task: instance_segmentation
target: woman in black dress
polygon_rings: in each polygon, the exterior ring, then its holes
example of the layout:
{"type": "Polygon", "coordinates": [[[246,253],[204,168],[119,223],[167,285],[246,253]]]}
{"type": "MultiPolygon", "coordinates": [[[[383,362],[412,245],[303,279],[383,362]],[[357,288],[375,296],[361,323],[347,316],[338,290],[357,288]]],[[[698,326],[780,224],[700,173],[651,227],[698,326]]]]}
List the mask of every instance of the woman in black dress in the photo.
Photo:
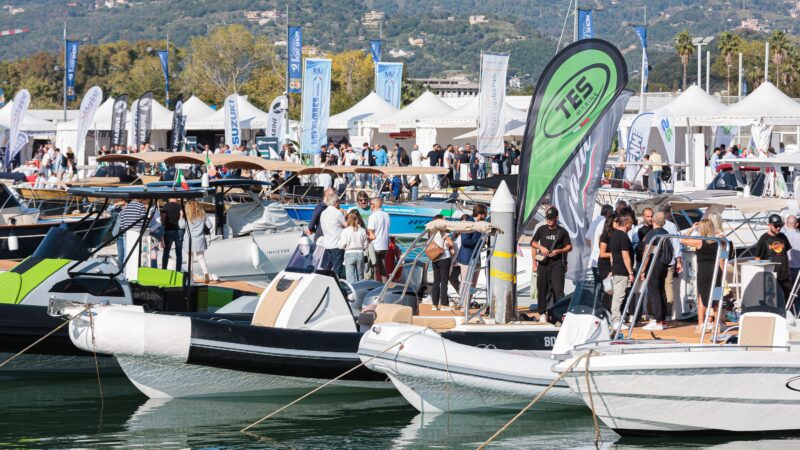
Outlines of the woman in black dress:
{"type": "MultiPolygon", "coordinates": [[[[723,259],[716,259],[719,242],[691,237],[680,240],[683,245],[694,247],[697,261],[697,293],[699,298],[698,307],[698,324],[696,331],[701,332],[713,288],[721,286],[721,281],[725,274],[722,272],[724,265],[723,259]],[[714,263],[720,264],[716,278],[714,279],[714,263]],[[712,287],[712,278],[715,283],[712,287]]],[[[711,220],[703,219],[696,224],[693,236],[719,237],[720,233],[711,220]]],[[[717,305],[714,305],[713,310],[708,323],[713,323],[715,317],[719,314],[717,305]]],[[[724,324],[722,317],[720,322],[724,324]]]]}
{"type": "MultiPolygon", "coordinates": [[[[608,248],[608,244],[610,237],[614,231],[613,223],[616,218],[616,213],[611,213],[604,223],[602,231],[598,240],[599,252],[597,267],[599,278],[596,282],[601,284],[604,279],[608,277],[611,270],[611,254],[608,248]]],[[[603,292],[602,303],[605,308],[610,311],[611,307],[611,295],[603,292]]]]}

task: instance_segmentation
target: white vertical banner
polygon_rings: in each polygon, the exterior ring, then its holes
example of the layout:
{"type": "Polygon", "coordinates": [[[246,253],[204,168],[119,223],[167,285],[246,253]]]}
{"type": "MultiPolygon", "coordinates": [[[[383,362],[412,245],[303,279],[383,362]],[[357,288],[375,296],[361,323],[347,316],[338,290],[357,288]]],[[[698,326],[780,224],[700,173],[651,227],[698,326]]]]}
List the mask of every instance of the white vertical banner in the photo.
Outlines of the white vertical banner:
{"type": "Polygon", "coordinates": [[[480,90],[479,97],[479,123],[477,143],[478,151],[482,154],[500,154],[503,150],[503,138],[505,127],[504,109],[506,89],[506,77],[509,58],[509,54],[501,53],[483,52],[481,59],[480,90]]]}
{"type": "MultiPolygon", "coordinates": [[[[7,155],[6,167],[10,161],[11,161],[25,144],[20,145],[18,142],[20,138],[22,124],[30,104],[31,98],[28,90],[22,89],[15,95],[11,109],[11,113],[9,127],[7,155]]],[[[25,143],[27,143],[27,136],[25,136],[25,143]]]]}
{"type": "Polygon", "coordinates": [[[281,95],[274,99],[269,108],[269,113],[267,125],[267,129],[265,131],[266,137],[276,137],[279,144],[283,144],[285,136],[284,122],[287,108],[287,99],[286,95],[281,95]]]}
{"type": "MultiPolygon", "coordinates": [[[[628,139],[626,147],[626,162],[637,162],[641,161],[644,155],[647,154],[650,132],[652,127],[654,114],[651,112],[646,112],[638,115],[633,121],[628,132],[628,139]]],[[[627,180],[632,181],[636,174],[640,172],[639,167],[633,166],[626,166],[625,177],[627,180]]]]}
{"type": "Polygon", "coordinates": [[[740,126],[716,126],[715,139],[714,147],[719,147],[723,144],[727,147],[732,145],[734,140],[738,135],[740,130],[740,126]]]}
{"type": "Polygon", "coordinates": [[[403,63],[392,63],[378,62],[376,70],[376,93],[382,97],[386,102],[399,109],[401,104],[401,94],[403,63]]]}
{"type": "Polygon", "coordinates": [[[224,108],[225,144],[231,147],[231,150],[237,149],[241,142],[241,131],[240,118],[238,104],[238,94],[234,93],[227,97],[224,102],[224,108]]]}
{"type": "Polygon", "coordinates": [[[319,154],[321,146],[327,144],[327,131],[330,109],[331,77],[332,61],[328,59],[311,59],[307,58],[304,62],[302,102],[302,135],[301,146],[303,154],[319,154]]]}
{"type": "Polygon", "coordinates": [[[653,123],[657,128],[662,139],[665,147],[669,163],[675,163],[676,133],[675,126],[670,113],[668,110],[662,108],[654,112],[653,123]]]}
{"type": "Polygon", "coordinates": [[[96,112],[102,101],[103,93],[101,87],[94,86],[86,93],[82,99],[79,111],[77,131],[77,140],[74,152],[76,156],[78,164],[86,164],[85,156],[84,144],[87,133],[94,119],[96,112]]]}

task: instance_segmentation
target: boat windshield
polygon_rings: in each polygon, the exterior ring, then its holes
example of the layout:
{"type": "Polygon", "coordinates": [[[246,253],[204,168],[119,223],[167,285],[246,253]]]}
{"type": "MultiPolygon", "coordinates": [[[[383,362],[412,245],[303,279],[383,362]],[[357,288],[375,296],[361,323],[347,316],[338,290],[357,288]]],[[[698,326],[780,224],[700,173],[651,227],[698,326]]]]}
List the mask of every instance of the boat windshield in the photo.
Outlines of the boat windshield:
{"type": "Polygon", "coordinates": [[[753,312],[769,312],[783,316],[786,310],[785,300],[782,289],[777,283],[775,276],[770,271],[757,273],[753,280],[749,283],[742,295],[741,305],[742,313],[753,312]]]}
{"type": "Polygon", "coordinates": [[[605,317],[605,311],[601,304],[602,294],[602,284],[596,283],[592,273],[588,273],[585,277],[577,282],[569,306],[568,311],[574,314],[592,314],[600,318],[605,317]]]}
{"type": "Polygon", "coordinates": [[[323,262],[324,248],[310,243],[300,243],[296,248],[287,265],[286,270],[293,272],[312,273],[322,268],[323,262]]]}
{"type": "Polygon", "coordinates": [[[86,260],[90,255],[89,245],[77,235],[68,229],[67,225],[62,223],[59,227],[51,227],[38,247],[37,247],[32,256],[42,258],[65,259],[80,261],[86,260]]]}

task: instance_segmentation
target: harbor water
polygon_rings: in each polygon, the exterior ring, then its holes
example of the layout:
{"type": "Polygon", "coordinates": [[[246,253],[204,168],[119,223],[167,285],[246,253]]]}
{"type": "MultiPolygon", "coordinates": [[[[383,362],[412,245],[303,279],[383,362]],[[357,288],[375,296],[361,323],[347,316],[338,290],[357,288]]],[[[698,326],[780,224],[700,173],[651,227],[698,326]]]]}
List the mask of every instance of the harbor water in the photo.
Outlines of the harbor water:
{"type": "MultiPolygon", "coordinates": [[[[475,449],[514,416],[514,412],[424,415],[417,412],[398,395],[364,391],[349,394],[315,395],[281,412],[245,434],[239,430],[289,402],[295,398],[187,399],[159,400],[147,399],[123,376],[106,376],[101,379],[103,398],[101,402],[97,380],[93,377],[36,378],[23,380],[1,380],[0,385],[0,447],[7,448],[263,448],[286,449],[417,449],[430,448],[475,449]]],[[[588,410],[545,411],[534,408],[507,429],[489,448],[542,449],[595,448],[592,417],[588,410]]],[[[623,438],[604,427],[598,448],[688,448],[765,449],[800,448],[800,438],[789,436],[715,436],[623,438]]]]}

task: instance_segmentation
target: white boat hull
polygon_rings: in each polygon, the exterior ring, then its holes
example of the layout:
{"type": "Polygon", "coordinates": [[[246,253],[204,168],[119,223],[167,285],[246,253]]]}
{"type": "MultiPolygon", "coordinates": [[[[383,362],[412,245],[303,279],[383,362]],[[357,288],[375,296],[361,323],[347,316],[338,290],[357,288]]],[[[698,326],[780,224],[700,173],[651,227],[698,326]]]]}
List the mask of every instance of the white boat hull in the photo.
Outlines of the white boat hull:
{"type": "MultiPolygon", "coordinates": [[[[591,389],[596,415],[609,427],[622,434],[640,433],[689,432],[704,430],[716,430],[730,432],[783,431],[800,429],[800,360],[795,352],[777,351],[747,351],[737,348],[706,351],[702,349],[683,351],[677,349],[673,352],[660,352],[600,355],[589,358],[591,389]]],[[[566,379],[571,389],[580,395],[586,404],[590,406],[583,361],[566,379]]]]}
{"type": "MultiPolygon", "coordinates": [[[[459,344],[443,338],[432,330],[417,326],[400,324],[381,324],[375,326],[363,336],[359,348],[359,355],[370,369],[387,375],[406,400],[421,412],[445,412],[494,409],[519,409],[553,382],[555,376],[550,368],[554,362],[547,356],[536,356],[534,351],[518,352],[487,349],[459,344]],[[379,353],[399,342],[403,343],[384,353],[379,353]]],[[[557,384],[543,397],[541,407],[573,407],[581,404],[579,400],[563,382],[557,384]]]]}

